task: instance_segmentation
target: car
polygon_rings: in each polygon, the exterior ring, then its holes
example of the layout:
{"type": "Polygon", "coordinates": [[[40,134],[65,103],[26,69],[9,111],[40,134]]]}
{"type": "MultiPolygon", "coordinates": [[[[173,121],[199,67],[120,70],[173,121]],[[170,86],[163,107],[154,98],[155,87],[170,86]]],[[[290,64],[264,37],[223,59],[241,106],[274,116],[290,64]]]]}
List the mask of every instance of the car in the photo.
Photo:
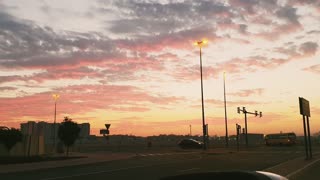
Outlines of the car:
{"type": "Polygon", "coordinates": [[[184,149],[199,149],[203,148],[203,142],[195,140],[196,139],[185,139],[181,140],[178,144],[178,146],[184,149]]]}

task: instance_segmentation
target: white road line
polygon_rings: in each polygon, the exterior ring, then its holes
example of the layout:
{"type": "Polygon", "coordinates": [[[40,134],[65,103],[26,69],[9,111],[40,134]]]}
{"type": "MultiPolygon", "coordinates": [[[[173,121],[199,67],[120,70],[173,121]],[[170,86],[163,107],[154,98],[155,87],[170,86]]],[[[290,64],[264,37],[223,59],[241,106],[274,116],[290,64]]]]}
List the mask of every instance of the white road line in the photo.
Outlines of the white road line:
{"type": "Polygon", "coordinates": [[[147,153],[141,154],[137,154],[137,156],[157,156],[172,155],[179,155],[190,154],[194,154],[198,152],[187,152],[185,153],[153,153],[145,154],[147,153]]]}
{"type": "Polygon", "coordinates": [[[263,171],[267,171],[282,165],[288,163],[290,161],[301,158],[302,157],[298,157],[294,159],[290,159],[286,161],[280,163],[271,167],[269,167],[263,170],[263,171]]]}
{"type": "Polygon", "coordinates": [[[311,166],[316,163],[320,161],[320,159],[318,159],[314,161],[299,169],[287,175],[286,177],[289,178],[298,173],[311,166]]]}
{"type": "Polygon", "coordinates": [[[183,172],[191,171],[201,169],[199,168],[190,168],[192,169],[179,170],[178,172],[182,173],[183,172]]]}
{"type": "MultiPolygon", "coordinates": [[[[281,166],[284,164],[288,163],[290,161],[298,159],[303,157],[304,156],[300,156],[293,159],[290,159],[286,161],[280,163],[276,165],[269,167],[263,170],[266,171],[267,171],[276,167],[281,166]]],[[[313,154],[314,156],[319,154],[320,153],[315,153],[313,154]]]]}

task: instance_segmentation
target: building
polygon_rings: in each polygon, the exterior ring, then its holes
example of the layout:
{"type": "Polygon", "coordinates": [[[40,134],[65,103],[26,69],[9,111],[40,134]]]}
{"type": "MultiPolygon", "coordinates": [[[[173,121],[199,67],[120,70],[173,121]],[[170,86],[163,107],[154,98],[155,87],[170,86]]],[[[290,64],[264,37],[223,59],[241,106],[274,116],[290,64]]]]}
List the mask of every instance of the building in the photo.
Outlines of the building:
{"type": "MultiPolygon", "coordinates": [[[[58,140],[58,129],[60,125],[60,123],[56,123],[54,128],[54,123],[50,123],[42,121],[37,123],[33,121],[29,121],[26,123],[22,123],[20,124],[21,128],[21,131],[23,135],[42,136],[44,139],[44,143],[47,144],[53,144],[54,142],[54,135],[56,138],[56,143],[58,140]]],[[[88,123],[81,123],[83,124],[78,124],[78,125],[80,128],[79,138],[86,140],[90,135],[90,124],[88,123]]]]}
{"type": "MultiPolygon", "coordinates": [[[[250,133],[247,134],[248,138],[248,145],[260,145],[265,143],[264,140],[264,134],[250,133]]],[[[246,135],[244,134],[240,134],[239,136],[239,140],[240,144],[245,144],[246,142],[246,135]]]]}

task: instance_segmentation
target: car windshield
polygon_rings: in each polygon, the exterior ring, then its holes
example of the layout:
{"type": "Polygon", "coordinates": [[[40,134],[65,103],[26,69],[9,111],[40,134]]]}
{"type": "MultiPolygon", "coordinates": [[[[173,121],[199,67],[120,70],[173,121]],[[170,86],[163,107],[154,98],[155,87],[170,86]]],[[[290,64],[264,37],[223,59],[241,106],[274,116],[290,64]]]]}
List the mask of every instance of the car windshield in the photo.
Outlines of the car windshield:
{"type": "Polygon", "coordinates": [[[311,180],[320,178],[319,146],[320,142],[320,93],[320,62],[320,0],[312,0],[53,0],[0,0],[0,179],[129,179],[193,178],[198,179],[239,179],[284,178],[297,180],[306,179],[311,180]]]}

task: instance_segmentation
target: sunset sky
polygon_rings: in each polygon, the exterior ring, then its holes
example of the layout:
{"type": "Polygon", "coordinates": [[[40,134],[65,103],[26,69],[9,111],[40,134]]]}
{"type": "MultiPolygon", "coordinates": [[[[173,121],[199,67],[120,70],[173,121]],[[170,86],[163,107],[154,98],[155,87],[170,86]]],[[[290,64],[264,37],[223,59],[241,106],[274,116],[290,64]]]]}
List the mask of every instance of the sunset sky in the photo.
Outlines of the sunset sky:
{"type": "Polygon", "coordinates": [[[144,136],[163,134],[188,134],[192,124],[192,134],[201,134],[201,106],[199,56],[199,47],[194,46],[193,42],[206,38],[209,43],[202,50],[206,123],[209,123],[209,135],[224,135],[223,72],[226,71],[226,85],[229,134],[235,134],[235,124],[238,123],[244,127],[244,114],[237,114],[237,107],[245,106],[248,111],[263,111],[263,118],[248,116],[248,133],[261,133],[294,132],[301,135],[303,131],[302,118],[299,112],[298,96],[303,97],[310,101],[311,112],[310,125],[312,134],[320,130],[320,0],[267,0],[163,1],[153,1],[119,0],[111,1],[89,0],[59,0],[29,1],[0,0],[0,126],[20,127],[20,123],[28,121],[43,121],[54,122],[54,101],[51,94],[60,94],[57,104],[57,121],[61,122],[64,116],[68,116],[79,123],[87,122],[91,123],[91,133],[96,135],[106,122],[111,124],[110,130],[111,134],[128,134],[144,136]]]}

